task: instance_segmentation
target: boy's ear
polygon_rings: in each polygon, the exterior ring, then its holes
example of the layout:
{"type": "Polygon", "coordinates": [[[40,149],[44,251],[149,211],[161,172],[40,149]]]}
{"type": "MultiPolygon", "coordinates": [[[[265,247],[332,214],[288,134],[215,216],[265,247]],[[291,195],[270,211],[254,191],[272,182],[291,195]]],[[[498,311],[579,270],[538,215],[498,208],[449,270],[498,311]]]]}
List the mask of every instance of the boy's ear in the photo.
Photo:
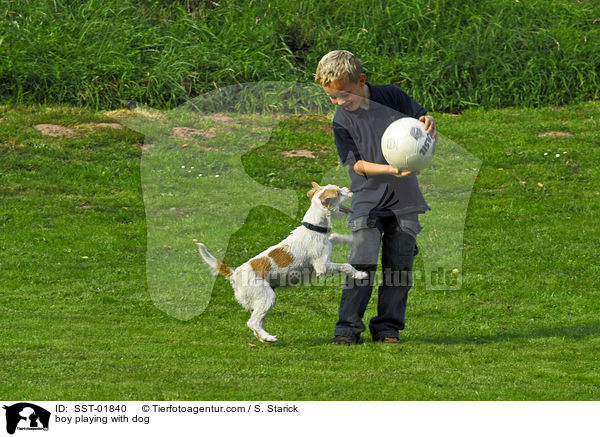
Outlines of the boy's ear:
{"type": "Polygon", "coordinates": [[[313,197],[317,191],[321,188],[316,182],[312,182],[312,186],[313,188],[307,192],[307,196],[312,200],[313,197]]]}

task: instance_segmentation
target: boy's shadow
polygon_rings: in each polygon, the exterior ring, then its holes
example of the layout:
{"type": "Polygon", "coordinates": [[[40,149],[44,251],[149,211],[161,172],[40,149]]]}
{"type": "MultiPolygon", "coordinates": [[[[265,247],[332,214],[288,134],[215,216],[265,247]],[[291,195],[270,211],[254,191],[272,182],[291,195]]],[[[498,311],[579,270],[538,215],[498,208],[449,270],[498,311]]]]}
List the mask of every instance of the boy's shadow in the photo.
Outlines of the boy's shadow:
{"type": "MultiPolygon", "coordinates": [[[[452,345],[473,344],[482,344],[482,345],[515,340],[522,340],[538,338],[563,337],[567,337],[578,340],[591,335],[600,334],[600,324],[586,325],[566,327],[548,328],[541,328],[525,332],[503,332],[492,335],[482,336],[456,335],[433,337],[422,336],[410,337],[405,338],[403,343],[418,342],[452,345]]],[[[331,337],[323,337],[316,339],[312,339],[301,342],[309,346],[316,346],[331,345],[331,337]]],[[[371,343],[370,339],[363,339],[359,344],[371,343]]]]}
{"type": "Polygon", "coordinates": [[[600,334],[600,324],[593,325],[586,325],[566,327],[546,328],[541,328],[530,331],[522,332],[503,332],[492,335],[482,336],[455,335],[435,337],[414,337],[406,341],[419,341],[437,344],[488,344],[507,341],[538,338],[561,337],[569,337],[573,339],[580,339],[590,335],[600,334]]]}

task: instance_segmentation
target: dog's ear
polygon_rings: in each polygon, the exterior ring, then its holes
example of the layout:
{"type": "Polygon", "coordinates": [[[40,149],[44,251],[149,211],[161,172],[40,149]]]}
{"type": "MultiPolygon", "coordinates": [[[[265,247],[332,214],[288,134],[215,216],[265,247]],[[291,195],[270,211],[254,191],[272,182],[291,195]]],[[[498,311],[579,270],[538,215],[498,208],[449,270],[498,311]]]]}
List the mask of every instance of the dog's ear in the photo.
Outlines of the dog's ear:
{"type": "Polygon", "coordinates": [[[337,198],[339,194],[339,190],[332,189],[328,189],[322,192],[319,198],[322,204],[326,207],[331,210],[333,209],[335,205],[335,201],[337,198]]]}
{"type": "Polygon", "coordinates": [[[316,182],[312,182],[312,186],[313,188],[307,192],[307,196],[312,200],[313,197],[317,191],[321,188],[316,182]]]}

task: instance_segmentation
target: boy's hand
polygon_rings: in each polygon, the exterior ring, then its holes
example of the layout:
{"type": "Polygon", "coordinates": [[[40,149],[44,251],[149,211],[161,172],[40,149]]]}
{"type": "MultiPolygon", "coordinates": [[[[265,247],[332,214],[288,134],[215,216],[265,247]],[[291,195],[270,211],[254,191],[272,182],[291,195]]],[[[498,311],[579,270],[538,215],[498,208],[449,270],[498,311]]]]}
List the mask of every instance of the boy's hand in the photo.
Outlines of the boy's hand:
{"type": "Polygon", "coordinates": [[[425,129],[428,134],[430,134],[433,139],[437,141],[438,137],[437,125],[433,116],[426,115],[420,117],[419,120],[425,124],[425,129]]]}
{"type": "Polygon", "coordinates": [[[412,175],[418,176],[421,173],[418,171],[403,170],[401,171],[398,169],[390,165],[389,167],[390,169],[390,174],[391,174],[397,177],[404,177],[412,175]]]}

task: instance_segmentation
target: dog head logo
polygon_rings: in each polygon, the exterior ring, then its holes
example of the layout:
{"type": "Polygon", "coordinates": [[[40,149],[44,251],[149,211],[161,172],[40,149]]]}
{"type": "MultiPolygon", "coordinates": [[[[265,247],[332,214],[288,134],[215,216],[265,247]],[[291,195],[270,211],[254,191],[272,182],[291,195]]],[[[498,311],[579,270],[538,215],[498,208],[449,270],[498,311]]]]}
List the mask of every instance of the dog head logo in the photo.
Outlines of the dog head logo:
{"type": "Polygon", "coordinates": [[[14,434],[17,429],[22,430],[48,430],[50,417],[50,412],[36,405],[29,403],[18,403],[11,406],[6,406],[2,407],[6,410],[6,427],[8,434],[14,434]]]}

